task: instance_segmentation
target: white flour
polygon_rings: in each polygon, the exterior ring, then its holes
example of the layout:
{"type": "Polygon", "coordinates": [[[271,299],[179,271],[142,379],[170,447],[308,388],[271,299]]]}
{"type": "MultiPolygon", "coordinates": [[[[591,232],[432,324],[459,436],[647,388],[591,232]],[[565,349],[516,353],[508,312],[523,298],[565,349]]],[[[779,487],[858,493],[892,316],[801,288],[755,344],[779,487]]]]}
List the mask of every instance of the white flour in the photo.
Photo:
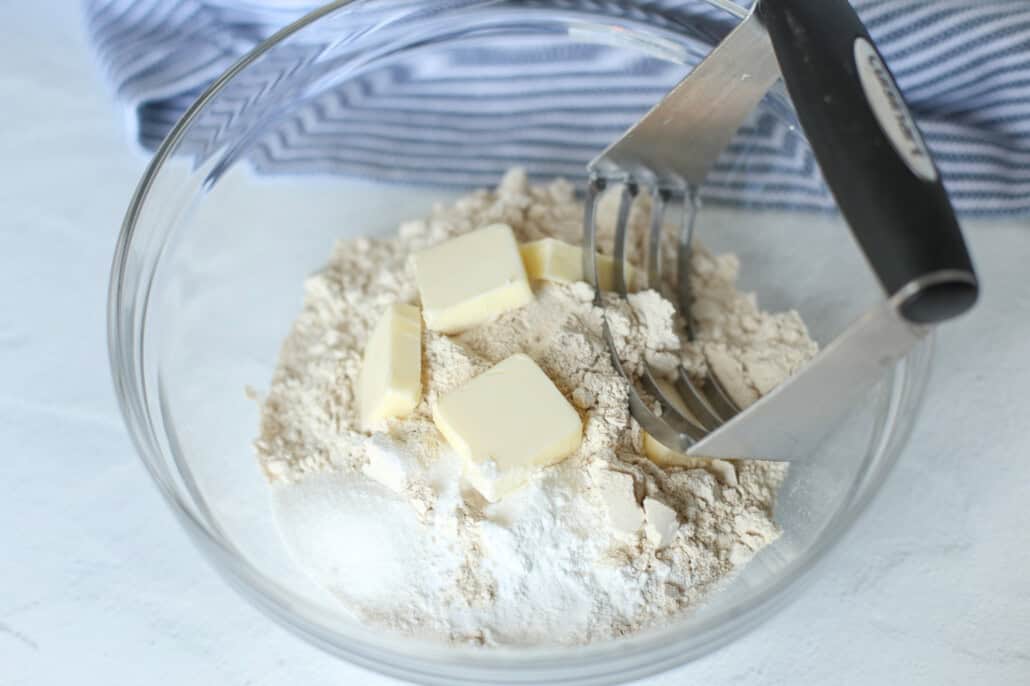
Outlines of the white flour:
{"type": "MultiPolygon", "coordinates": [[[[696,469],[662,470],[641,455],[641,432],[628,413],[626,383],[613,371],[601,333],[602,316],[587,285],[538,283],[533,303],[456,337],[424,332],[424,399],[409,417],[389,421],[372,437],[359,431],[354,389],[366,337],[385,306],[394,301],[417,302],[410,256],[413,251],[492,222],[509,223],[521,241],[551,236],[578,243],[582,209],[566,183],[534,188],[515,170],[493,192],[479,191],[448,207],[437,207],[429,219],[403,225],[396,239],[339,242],[325,270],[307,280],[305,306],[286,342],[263,409],[257,453],[270,482],[284,540],[299,563],[364,621],[384,628],[425,637],[484,644],[575,644],[622,635],[669,619],[701,601],[714,585],[779,535],[771,516],[774,496],[786,468],[776,463],[699,461],[696,469]],[[437,397],[517,351],[530,355],[580,411],[585,423],[582,447],[562,463],[542,471],[528,486],[492,506],[460,484],[460,466],[429,418],[437,397]],[[631,475],[638,500],[649,496],[675,509],[679,523],[671,543],[658,548],[642,531],[628,536],[612,526],[600,491],[607,469],[631,475]]],[[[734,256],[713,257],[699,250],[691,264],[700,343],[683,343],[673,307],[655,292],[644,292],[609,307],[609,323],[629,370],[639,370],[643,359],[670,376],[681,359],[695,372],[704,370],[703,347],[737,401],[748,405],[814,355],[815,349],[797,315],[759,312],[753,297],[734,290],[738,265],[734,256]]],[[[634,223],[647,221],[645,208],[635,208],[634,223]]]]}

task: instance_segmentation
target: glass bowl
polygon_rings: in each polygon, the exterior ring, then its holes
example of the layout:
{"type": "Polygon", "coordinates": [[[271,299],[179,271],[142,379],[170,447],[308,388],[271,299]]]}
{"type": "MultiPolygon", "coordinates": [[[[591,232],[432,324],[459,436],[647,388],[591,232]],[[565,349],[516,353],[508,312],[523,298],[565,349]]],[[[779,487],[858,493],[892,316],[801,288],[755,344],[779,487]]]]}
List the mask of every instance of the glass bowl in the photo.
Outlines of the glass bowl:
{"type": "MultiPolygon", "coordinates": [[[[612,683],[639,678],[688,662],[727,643],[770,615],[803,586],[803,579],[866,507],[900,453],[920,404],[930,363],[930,342],[918,346],[828,430],[817,458],[792,467],[774,512],[784,534],[716,592],[701,609],[668,625],[625,638],[576,648],[488,649],[450,646],[384,635],[361,625],[293,565],[278,537],[265,484],[250,445],[258,432],[258,405],[244,390],[269,383],[281,342],[300,307],[304,278],[323,264],[338,238],[385,233],[469,187],[495,184],[505,169],[518,163],[539,180],[562,175],[582,185],[585,163],[693,67],[733,24],[733,16],[703,2],[685,3],[682,13],[657,15],[630,2],[359,1],[331,4],[281,31],[231,68],[200,97],[165,140],[135,192],[119,238],[111,279],[109,310],[110,361],[122,410],[140,456],[183,526],[218,571],[249,600],[282,625],[330,653],[385,674],[423,683],[612,683]]],[[[702,192],[699,238],[715,251],[733,250],[742,258],[742,287],[755,290],[764,308],[797,308],[823,345],[882,296],[826,191],[782,87],[773,89],[718,163],[702,192]],[[796,186],[780,187],[783,171],[804,176],[796,186]]]]}

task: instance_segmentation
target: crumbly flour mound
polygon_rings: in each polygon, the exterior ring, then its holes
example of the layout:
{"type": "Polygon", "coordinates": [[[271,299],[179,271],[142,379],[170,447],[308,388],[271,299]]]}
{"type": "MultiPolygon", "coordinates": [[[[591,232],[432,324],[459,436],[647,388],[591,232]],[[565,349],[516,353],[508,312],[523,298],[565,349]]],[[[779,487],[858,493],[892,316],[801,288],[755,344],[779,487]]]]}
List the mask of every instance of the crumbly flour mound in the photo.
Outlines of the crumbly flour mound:
{"type": "MultiPolygon", "coordinates": [[[[698,468],[662,469],[643,456],[641,431],[628,412],[628,384],[614,371],[602,334],[603,315],[586,284],[536,283],[532,303],[455,337],[424,330],[423,398],[411,416],[386,422],[372,435],[359,430],[356,384],[365,341],[384,308],[394,301],[418,303],[411,256],[417,250],[494,222],[509,223],[520,241],[552,236],[578,244],[583,210],[567,182],[534,187],[515,169],[492,191],[479,191],[433,211],[429,219],[403,224],[394,239],[341,241],[325,268],[307,280],[304,307],[286,340],[263,409],[257,454],[269,482],[284,541],[301,566],[365,622],[409,635],[488,645],[578,644],[627,634],[668,620],[698,604],[712,588],[780,534],[772,518],[773,499],[786,470],[784,464],[756,461],[697,461],[698,468]],[[430,413],[438,397],[518,351],[530,355],[579,411],[585,424],[581,449],[497,504],[489,504],[460,481],[460,462],[433,425],[430,413]],[[671,543],[659,548],[642,532],[629,536],[612,527],[599,485],[608,470],[631,475],[638,501],[651,496],[676,510],[680,523],[671,543]],[[404,478],[389,488],[363,472],[371,459],[388,460],[404,478]]],[[[674,307],[654,290],[607,300],[607,319],[627,369],[637,375],[646,360],[660,375],[672,376],[681,362],[698,375],[711,363],[736,400],[746,406],[788,376],[816,352],[797,313],[762,313],[753,296],[734,289],[739,266],[735,256],[714,257],[698,248],[691,263],[698,341],[687,342],[674,307]]],[[[637,206],[630,217],[640,235],[646,222],[647,206],[637,206]]],[[[602,233],[611,234],[612,202],[602,202],[602,233]]]]}

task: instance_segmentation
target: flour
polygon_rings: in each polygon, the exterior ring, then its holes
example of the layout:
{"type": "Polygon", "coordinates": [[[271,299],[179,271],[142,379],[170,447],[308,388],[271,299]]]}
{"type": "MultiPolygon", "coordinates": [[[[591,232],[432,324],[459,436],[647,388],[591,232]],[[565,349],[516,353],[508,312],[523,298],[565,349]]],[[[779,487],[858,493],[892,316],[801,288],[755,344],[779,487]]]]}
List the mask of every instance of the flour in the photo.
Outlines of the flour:
{"type": "MultiPolygon", "coordinates": [[[[372,436],[359,430],[355,387],[366,337],[383,309],[392,302],[417,303],[411,253],[494,221],[510,224],[520,241],[552,236],[578,244],[583,211],[566,182],[534,187],[516,170],[493,191],[479,191],[433,211],[429,219],[403,224],[396,238],[340,242],[325,268],[307,280],[304,308],[285,342],[264,406],[256,453],[270,482],[283,539],[297,561],[364,622],[397,632],[448,641],[492,645],[578,644],[624,635],[671,619],[695,606],[724,578],[780,534],[772,519],[773,498],[786,470],[781,463],[698,461],[695,469],[663,470],[641,455],[642,433],[628,412],[628,386],[613,368],[602,334],[604,315],[587,284],[536,283],[532,303],[455,337],[424,330],[423,399],[409,417],[385,421],[372,436]],[[581,413],[585,435],[578,451],[559,464],[540,471],[527,486],[493,505],[461,482],[460,463],[430,420],[436,398],[518,351],[530,355],[581,413]],[[646,526],[628,534],[613,526],[601,486],[611,472],[628,475],[637,504],[647,498],[666,535],[646,535],[646,526]]],[[[735,291],[738,263],[733,256],[714,257],[699,249],[691,264],[699,340],[688,343],[673,305],[653,290],[606,302],[608,322],[627,370],[639,375],[645,361],[670,379],[681,361],[696,375],[711,362],[735,399],[745,406],[791,374],[816,351],[796,313],[764,314],[751,296],[735,291]]],[[[637,206],[630,217],[639,232],[646,224],[646,207],[637,206]]],[[[602,233],[611,234],[611,202],[604,200],[602,233]]]]}

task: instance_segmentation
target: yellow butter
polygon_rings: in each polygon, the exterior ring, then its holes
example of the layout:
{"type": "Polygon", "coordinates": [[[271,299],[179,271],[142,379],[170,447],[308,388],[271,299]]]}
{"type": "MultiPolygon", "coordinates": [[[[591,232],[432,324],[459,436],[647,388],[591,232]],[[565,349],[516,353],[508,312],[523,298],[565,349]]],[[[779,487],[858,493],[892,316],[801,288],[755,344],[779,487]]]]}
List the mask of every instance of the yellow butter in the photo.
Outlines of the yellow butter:
{"type": "MultiPolygon", "coordinates": [[[[583,258],[582,248],[551,238],[547,238],[520,245],[520,253],[530,280],[544,280],[561,283],[585,281],[582,262],[583,258]]],[[[601,290],[608,291],[615,290],[615,263],[612,257],[598,253],[597,258],[597,269],[601,290]]],[[[626,261],[624,265],[626,284],[629,291],[637,290],[637,273],[634,267],[626,261]]]]}
{"type": "Polygon", "coordinates": [[[662,466],[682,466],[689,467],[698,466],[699,462],[698,458],[690,457],[666,447],[666,446],[655,439],[648,433],[644,432],[643,437],[643,447],[645,455],[654,462],[662,466]]]}
{"type": "Polygon", "coordinates": [[[402,416],[411,412],[418,403],[421,395],[421,317],[418,307],[404,304],[395,304],[388,307],[377,323],[366,345],[359,380],[359,403],[362,426],[368,430],[385,418],[402,416]]]}
{"type": "Polygon", "coordinates": [[[422,312],[427,328],[444,333],[457,333],[487,321],[502,312],[520,307],[531,301],[533,296],[515,238],[510,227],[504,224],[493,224],[417,253],[415,257],[415,276],[422,303],[422,312]]]}
{"type": "Polygon", "coordinates": [[[577,412],[534,361],[525,355],[517,354],[503,361],[461,387],[441,396],[433,412],[434,422],[448,442],[465,461],[464,474],[466,480],[492,503],[525,484],[537,469],[560,462],[579,447],[582,437],[582,422],[577,412]]]}

